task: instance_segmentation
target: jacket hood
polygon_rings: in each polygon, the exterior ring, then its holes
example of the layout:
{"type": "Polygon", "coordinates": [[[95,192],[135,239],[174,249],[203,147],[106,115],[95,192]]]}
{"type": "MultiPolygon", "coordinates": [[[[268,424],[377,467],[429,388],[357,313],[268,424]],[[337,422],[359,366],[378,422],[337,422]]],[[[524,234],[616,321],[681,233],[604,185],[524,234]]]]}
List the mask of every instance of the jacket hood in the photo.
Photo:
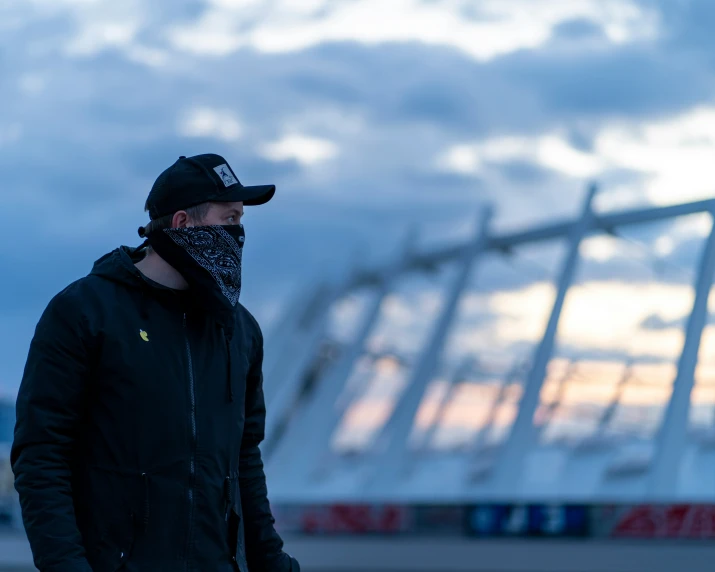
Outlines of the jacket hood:
{"type": "Polygon", "coordinates": [[[103,256],[94,263],[90,276],[95,276],[125,286],[139,294],[137,297],[140,313],[143,319],[149,319],[150,298],[156,298],[156,288],[152,288],[134,264],[143,258],[143,249],[136,247],[121,246],[103,256]]]}
{"type": "Polygon", "coordinates": [[[121,246],[98,259],[94,264],[90,274],[135,288],[141,288],[145,283],[141,274],[134,264],[143,258],[143,249],[135,247],[121,246]]]}
{"type": "MultiPolygon", "coordinates": [[[[172,299],[177,300],[189,311],[206,312],[201,306],[198,298],[188,295],[188,291],[179,291],[158,285],[149,280],[136,268],[135,263],[142,259],[144,255],[144,249],[140,247],[122,246],[106,254],[96,261],[90,274],[110,281],[128,286],[141,292],[140,303],[141,316],[148,317],[149,311],[149,299],[157,297],[166,300],[166,293],[170,292],[172,299]]],[[[238,306],[232,314],[212,315],[214,320],[223,327],[229,340],[233,335],[238,310],[238,306]]]]}

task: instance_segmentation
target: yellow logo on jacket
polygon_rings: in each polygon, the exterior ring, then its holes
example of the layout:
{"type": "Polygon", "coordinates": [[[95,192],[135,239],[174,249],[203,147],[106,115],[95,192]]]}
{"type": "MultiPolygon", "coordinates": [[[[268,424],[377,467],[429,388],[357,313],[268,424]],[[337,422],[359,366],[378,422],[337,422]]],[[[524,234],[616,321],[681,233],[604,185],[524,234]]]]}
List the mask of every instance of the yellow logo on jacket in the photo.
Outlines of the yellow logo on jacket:
{"type": "Polygon", "coordinates": [[[141,329],[139,331],[140,336],[143,341],[147,342],[149,341],[149,337],[147,332],[141,329]]]}

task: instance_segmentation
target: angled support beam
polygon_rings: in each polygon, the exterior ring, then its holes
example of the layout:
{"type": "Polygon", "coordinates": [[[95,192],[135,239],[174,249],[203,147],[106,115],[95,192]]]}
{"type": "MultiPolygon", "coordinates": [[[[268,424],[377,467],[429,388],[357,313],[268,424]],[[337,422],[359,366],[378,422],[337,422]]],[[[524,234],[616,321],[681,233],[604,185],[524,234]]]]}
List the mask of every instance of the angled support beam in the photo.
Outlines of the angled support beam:
{"type": "Polygon", "coordinates": [[[376,439],[377,448],[375,452],[377,458],[374,465],[376,471],[368,481],[367,486],[372,486],[375,480],[385,480],[384,484],[391,486],[399,477],[401,468],[409,451],[408,440],[413,427],[415,417],[427,387],[431,381],[440,359],[462,295],[466,288],[476,260],[483,251],[489,237],[489,226],[493,213],[491,208],[487,207],[480,214],[476,235],[469,249],[464,251],[464,256],[439,317],[432,331],[428,342],[413,368],[407,387],[398,402],[391,416],[376,439]]]}
{"type": "Polygon", "coordinates": [[[677,486],[678,472],[683,451],[687,442],[688,420],[691,394],[703,330],[708,320],[708,300],[715,272],[715,224],[704,246],[695,287],[695,299],[691,313],[687,323],[685,341],[678,365],[678,371],[673,384],[673,391],[657,435],[655,455],[649,479],[649,492],[655,500],[670,500],[675,498],[677,486]]]}
{"type": "Polygon", "coordinates": [[[485,447],[490,434],[495,428],[499,411],[506,401],[508,392],[511,385],[522,380],[528,365],[521,359],[515,359],[508,373],[503,378],[497,395],[490,407],[489,413],[483,427],[478,432],[468,447],[470,462],[472,462],[479,457],[485,447]]]}
{"type": "Polygon", "coordinates": [[[303,382],[309,369],[316,357],[321,342],[325,336],[330,307],[335,300],[337,289],[326,288],[321,294],[312,310],[308,320],[303,326],[299,335],[290,346],[289,351],[282,356],[283,361],[277,369],[277,379],[273,379],[273,391],[265,399],[267,406],[265,433],[269,439],[276,434],[276,430],[284,427],[295,409],[303,387],[303,382]]]}
{"type": "Polygon", "coordinates": [[[289,331],[291,335],[280,348],[280,353],[272,356],[272,366],[264,365],[264,399],[269,410],[273,408],[274,400],[284,393],[289,379],[300,369],[299,364],[313,357],[310,354],[323,330],[330,305],[337,294],[337,286],[326,283],[321,283],[315,287],[310,298],[306,300],[301,312],[293,322],[289,331]]]}
{"type": "Polygon", "coordinates": [[[265,351],[263,363],[264,385],[264,398],[269,416],[275,408],[273,404],[275,400],[281,400],[290,384],[287,380],[295,374],[302,375],[315,354],[316,344],[314,337],[322,334],[325,327],[330,307],[335,300],[345,294],[347,284],[351,283],[358,270],[348,261],[343,261],[330,271],[322,275],[320,281],[303,285],[291,299],[283,311],[283,318],[277,321],[268,335],[264,335],[265,343],[265,351]]]}
{"type": "Polygon", "coordinates": [[[581,216],[578,222],[573,225],[569,236],[569,249],[564,261],[560,275],[557,294],[544,335],[534,354],[531,371],[525,381],[523,394],[519,406],[519,410],[507,441],[500,455],[493,478],[495,493],[505,495],[512,494],[518,485],[524,457],[532,445],[534,435],[533,418],[539,402],[542,385],[546,375],[547,367],[552,355],[559,323],[567,293],[573,281],[577,267],[581,242],[593,225],[592,203],[597,191],[596,185],[592,185],[588,190],[581,216]]]}
{"type": "Polygon", "coordinates": [[[316,286],[314,283],[297,289],[289,299],[269,331],[264,331],[265,349],[263,364],[264,377],[272,379],[270,373],[275,365],[279,362],[284,349],[290,341],[297,335],[302,313],[309,304],[315,295],[316,286]]]}
{"type": "Polygon", "coordinates": [[[465,359],[460,366],[456,368],[451,378],[447,380],[447,386],[436,407],[435,413],[429,425],[426,429],[420,441],[419,448],[421,452],[425,453],[429,452],[429,447],[437,434],[441,425],[445,418],[448,408],[452,402],[459,384],[463,379],[463,374],[470,362],[465,359]]]}
{"type": "MultiPolygon", "coordinates": [[[[364,315],[359,329],[355,337],[334,366],[327,371],[324,379],[320,380],[313,397],[308,403],[297,423],[293,423],[277,445],[275,451],[268,460],[268,467],[275,475],[272,480],[280,485],[283,478],[288,480],[283,488],[294,488],[299,491],[304,487],[306,480],[316,464],[324,463],[326,457],[330,457],[330,446],[333,433],[345,412],[345,404],[349,404],[350,399],[339,399],[344,397],[345,386],[360,357],[364,354],[367,341],[380,316],[383,303],[400,273],[396,272],[387,275],[383,281],[375,285],[376,291],[364,315]]],[[[405,237],[399,257],[393,268],[399,267],[403,259],[411,255],[416,233],[414,229],[410,229],[405,237]]]]}
{"type": "Polygon", "coordinates": [[[309,291],[307,289],[294,298],[290,306],[285,310],[283,319],[278,322],[279,327],[274,327],[269,337],[265,337],[265,353],[263,365],[264,381],[264,397],[268,410],[271,411],[274,398],[284,390],[286,379],[296,367],[295,358],[304,355],[303,347],[311,330],[315,328],[315,322],[320,320],[321,306],[325,304],[327,298],[334,294],[326,283],[321,283],[313,286],[309,291]]]}
{"type": "MultiPolygon", "coordinates": [[[[592,222],[584,236],[625,226],[655,222],[698,213],[712,211],[715,204],[715,198],[678,205],[637,209],[597,216],[592,214],[592,222]]],[[[563,221],[547,225],[542,225],[518,232],[492,236],[485,248],[489,250],[506,251],[524,244],[530,244],[557,239],[571,234],[575,226],[581,224],[579,219],[563,221]]],[[[435,268],[463,257],[465,249],[470,249],[470,244],[458,244],[420,254],[416,254],[405,260],[398,269],[400,273],[417,272],[435,268]]],[[[349,288],[355,288],[380,282],[382,276],[395,270],[394,268],[378,268],[362,272],[355,276],[349,288]]]]}
{"type": "Polygon", "coordinates": [[[335,428],[344,413],[344,409],[338,407],[338,401],[357,361],[363,353],[368,336],[374,328],[384,299],[388,291],[386,285],[379,288],[366,313],[357,336],[333,368],[328,371],[324,379],[320,381],[315,394],[301,415],[300,423],[294,425],[284,436],[274,456],[283,464],[283,469],[290,472],[291,478],[297,480],[296,476],[307,474],[313,464],[324,452],[329,450],[331,437],[335,428]]]}
{"type": "Polygon", "coordinates": [[[612,397],[609,403],[599,418],[595,432],[595,435],[603,435],[614,418],[619,406],[628,383],[630,382],[633,374],[633,364],[629,361],[626,366],[612,397]]]}
{"type": "Polygon", "coordinates": [[[538,441],[556,416],[558,411],[562,404],[568,382],[572,376],[575,369],[575,363],[571,362],[568,367],[566,372],[558,379],[558,385],[554,399],[545,406],[544,419],[539,425],[534,427],[532,436],[534,440],[538,441]]]}

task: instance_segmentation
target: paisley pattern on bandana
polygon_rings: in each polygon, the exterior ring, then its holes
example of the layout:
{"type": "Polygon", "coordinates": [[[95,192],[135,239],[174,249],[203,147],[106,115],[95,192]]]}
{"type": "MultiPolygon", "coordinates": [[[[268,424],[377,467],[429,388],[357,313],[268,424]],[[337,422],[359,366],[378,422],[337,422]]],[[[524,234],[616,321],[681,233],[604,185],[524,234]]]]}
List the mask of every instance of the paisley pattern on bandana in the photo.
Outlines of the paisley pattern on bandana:
{"type": "Polygon", "coordinates": [[[210,273],[223,294],[234,307],[238,301],[241,289],[242,244],[240,244],[220,226],[201,226],[199,227],[175,228],[163,229],[166,234],[179,246],[185,250],[199,265],[210,273]]]}

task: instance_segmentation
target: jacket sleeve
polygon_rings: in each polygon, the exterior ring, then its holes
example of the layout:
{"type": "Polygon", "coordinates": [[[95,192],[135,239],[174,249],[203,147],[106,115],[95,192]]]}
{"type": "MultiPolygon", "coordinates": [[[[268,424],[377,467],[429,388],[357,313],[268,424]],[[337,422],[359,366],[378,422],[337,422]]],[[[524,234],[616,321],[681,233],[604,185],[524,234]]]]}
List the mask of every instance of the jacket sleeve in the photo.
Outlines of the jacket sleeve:
{"type": "Polygon", "coordinates": [[[283,541],[274,528],[275,519],[272,515],[267,495],[267,486],[259,444],[264,439],[266,410],[264,401],[262,368],[263,354],[263,340],[259,330],[258,349],[251,364],[247,381],[245,426],[241,447],[239,470],[239,483],[244,523],[244,529],[248,567],[253,572],[301,572],[297,560],[283,551],[283,541]]]}
{"type": "Polygon", "coordinates": [[[80,314],[72,298],[63,292],[52,300],[41,317],[32,340],[16,405],[17,419],[11,455],[11,462],[21,503],[23,520],[33,554],[36,567],[43,572],[91,572],[76,522],[71,489],[71,459],[85,400],[85,386],[89,366],[88,353],[83,339],[80,314]]]}

